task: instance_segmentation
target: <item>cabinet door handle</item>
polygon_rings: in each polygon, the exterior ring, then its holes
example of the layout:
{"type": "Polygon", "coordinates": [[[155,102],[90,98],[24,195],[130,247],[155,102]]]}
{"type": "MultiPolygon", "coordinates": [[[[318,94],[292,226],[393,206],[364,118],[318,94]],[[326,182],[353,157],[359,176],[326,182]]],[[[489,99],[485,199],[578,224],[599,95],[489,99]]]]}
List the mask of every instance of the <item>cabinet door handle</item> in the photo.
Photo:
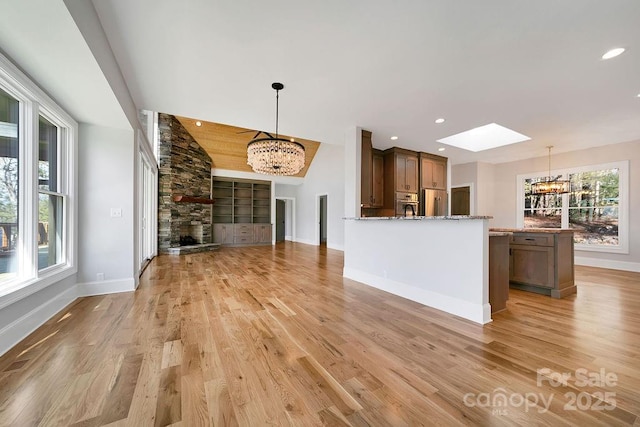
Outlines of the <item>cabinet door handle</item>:
{"type": "Polygon", "coordinates": [[[526,241],[535,241],[535,239],[533,238],[525,238],[526,241]]]}

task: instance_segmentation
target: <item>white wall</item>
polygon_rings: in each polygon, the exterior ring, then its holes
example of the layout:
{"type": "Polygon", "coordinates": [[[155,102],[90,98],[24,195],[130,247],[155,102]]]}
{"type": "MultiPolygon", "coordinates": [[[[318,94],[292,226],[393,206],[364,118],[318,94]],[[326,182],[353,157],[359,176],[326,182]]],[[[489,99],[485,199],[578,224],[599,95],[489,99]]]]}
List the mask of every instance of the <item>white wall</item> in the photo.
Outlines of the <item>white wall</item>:
{"type": "MultiPolygon", "coordinates": [[[[495,166],[493,164],[478,162],[477,165],[477,179],[475,188],[476,208],[475,215],[485,216],[486,215],[491,216],[495,209],[493,196],[495,191],[495,183],[494,170],[495,166]]],[[[493,226],[493,220],[489,221],[490,226],[493,226]]]]}
{"type": "Polygon", "coordinates": [[[315,245],[319,244],[319,207],[318,196],[327,194],[327,247],[342,250],[344,246],[344,227],[345,195],[344,147],[340,145],[335,145],[324,143],[321,144],[307,173],[302,184],[297,188],[296,199],[296,240],[300,242],[315,245]]]}
{"type": "MultiPolygon", "coordinates": [[[[640,271],[640,140],[626,143],[616,144],[565,153],[552,154],[552,169],[558,169],[578,167],[618,161],[629,160],[629,182],[630,186],[629,215],[629,254],[617,254],[583,251],[576,251],[576,263],[604,267],[640,271]]],[[[538,172],[548,171],[548,156],[495,165],[494,169],[493,226],[511,228],[516,226],[517,211],[516,198],[516,183],[517,175],[538,172]]]]}
{"type": "Polygon", "coordinates": [[[134,216],[134,168],[135,148],[133,131],[80,124],[79,162],[79,261],[77,279],[80,284],[88,284],[100,294],[100,289],[106,292],[115,287],[121,290],[132,289],[136,277],[134,263],[134,238],[136,231],[136,222],[134,216]],[[121,209],[122,217],[111,217],[111,208],[121,209]],[[99,281],[97,273],[104,273],[104,281],[99,281]]]}

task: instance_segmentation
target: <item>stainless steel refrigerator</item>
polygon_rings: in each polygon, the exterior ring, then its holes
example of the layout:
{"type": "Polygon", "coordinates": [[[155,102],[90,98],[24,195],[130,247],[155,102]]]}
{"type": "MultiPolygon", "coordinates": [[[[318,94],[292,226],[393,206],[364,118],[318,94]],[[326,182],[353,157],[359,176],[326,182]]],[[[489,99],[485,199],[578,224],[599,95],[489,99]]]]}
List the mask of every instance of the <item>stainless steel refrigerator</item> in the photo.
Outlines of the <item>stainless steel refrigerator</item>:
{"type": "Polygon", "coordinates": [[[423,189],[421,194],[422,198],[420,205],[422,211],[422,215],[427,216],[446,216],[448,213],[448,206],[447,193],[445,190],[427,189],[423,189]]]}

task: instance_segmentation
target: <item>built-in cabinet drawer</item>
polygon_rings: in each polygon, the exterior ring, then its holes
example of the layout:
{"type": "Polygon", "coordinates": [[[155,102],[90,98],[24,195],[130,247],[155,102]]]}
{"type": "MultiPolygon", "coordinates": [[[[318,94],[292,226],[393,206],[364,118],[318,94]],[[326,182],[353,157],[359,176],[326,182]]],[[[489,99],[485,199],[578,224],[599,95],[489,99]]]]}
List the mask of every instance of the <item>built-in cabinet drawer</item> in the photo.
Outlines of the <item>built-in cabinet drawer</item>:
{"type": "Polygon", "coordinates": [[[253,236],[249,235],[251,236],[234,236],[234,243],[239,244],[249,243],[253,243],[253,236]]]}
{"type": "Polygon", "coordinates": [[[252,236],[253,234],[253,225],[251,224],[235,224],[234,227],[234,236],[252,236]]]}
{"type": "Polygon", "coordinates": [[[554,234],[526,233],[514,233],[512,237],[511,243],[518,245],[545,246],[554,246],[554,234]]]}

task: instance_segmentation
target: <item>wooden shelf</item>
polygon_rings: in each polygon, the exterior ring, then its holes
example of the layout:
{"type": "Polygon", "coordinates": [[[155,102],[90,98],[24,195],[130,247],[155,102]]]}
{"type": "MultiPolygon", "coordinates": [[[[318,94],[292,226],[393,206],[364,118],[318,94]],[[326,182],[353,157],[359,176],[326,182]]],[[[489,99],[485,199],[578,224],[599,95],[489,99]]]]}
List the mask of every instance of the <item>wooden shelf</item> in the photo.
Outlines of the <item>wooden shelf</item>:
{"type": "Polygon", "coordinates": [[[173,197],[172,198],[174,202],[179,203],[188,203],[207,204],[211,205],[214,204],[214,200],[210,199],[211,198],[196,197],[180,195],[173,195],[173,197]]]}

